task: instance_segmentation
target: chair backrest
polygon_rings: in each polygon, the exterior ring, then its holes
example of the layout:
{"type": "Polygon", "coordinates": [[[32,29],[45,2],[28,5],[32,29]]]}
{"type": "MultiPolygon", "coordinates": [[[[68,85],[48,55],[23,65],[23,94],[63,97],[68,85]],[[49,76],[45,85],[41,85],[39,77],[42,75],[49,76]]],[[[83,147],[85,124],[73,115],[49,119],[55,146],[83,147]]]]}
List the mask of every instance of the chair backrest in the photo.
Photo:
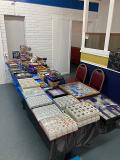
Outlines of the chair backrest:
{"type": "Polygon", "coordinates": [[[103,90],[102,89],[103,83],[104,83],[105,75],[103,71],[104,70],[99,69],[95,69],[92,73],[89,84],[89,86],[99,91],[103,90]]]}
{"type": "Polygon", "coordinates": [[[77,69],[76,74],[76,76],[75,80],[79,81],[84,83],[87,73],[87,68],[85,64],[80,64],[77,69]]]}

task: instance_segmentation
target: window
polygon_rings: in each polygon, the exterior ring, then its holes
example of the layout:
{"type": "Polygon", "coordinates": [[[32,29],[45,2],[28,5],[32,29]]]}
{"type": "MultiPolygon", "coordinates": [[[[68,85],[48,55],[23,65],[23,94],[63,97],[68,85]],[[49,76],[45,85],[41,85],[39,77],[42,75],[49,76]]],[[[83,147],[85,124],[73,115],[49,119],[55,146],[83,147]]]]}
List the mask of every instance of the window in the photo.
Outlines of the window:
{"type": "Polygon", "coordinates": [[[112,20],[114,5],[115,0],[104,0],[100,1],[99,5],[99,9],[96,18],[92,20],[90,25],[88,25],[88,17],[90,16],[89,13],[88,9],[89,5],[89,0],[84,0],[84,7],[83,22],[83,26],[82,43],[82,47],[81,52],[87,53],[96,54],[100,56],[105,56],[109,57],[109,53],[108,49],[109,45],[109,41],[111,28],[112,20]]]}

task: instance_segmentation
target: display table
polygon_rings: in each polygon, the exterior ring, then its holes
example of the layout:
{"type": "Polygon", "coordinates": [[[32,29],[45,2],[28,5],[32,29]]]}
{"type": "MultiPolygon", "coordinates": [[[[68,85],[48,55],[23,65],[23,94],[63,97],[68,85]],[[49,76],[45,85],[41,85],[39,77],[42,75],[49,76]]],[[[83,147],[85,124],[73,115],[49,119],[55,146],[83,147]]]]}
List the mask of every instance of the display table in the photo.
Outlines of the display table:
{"type": "MultiPolygon", "coordinates": [[[[64,160],[64,159],[66,155],[77,147],[81,147],[86,145],[94,138],[101,133],[105,133],[109,130],[106,130],[107,124],[105,124],[103,120],[99,121],[99,117],[95,116],[98,118],[93,120],[89,115],[88,119],[90,123],[86,122],[84,122],[78,126],[72,118],[64,116],[64,111],[67,113],[67,112],[71,114],[71,112],[72,108],[67,108],[67,110],[63,110],[61,108],[58,112],[58,109],[54,110],[52,107],[55,108],[53,107],[59,106],[55,100],[44,92],[44,90],[41,91],[41,87],[39,91],[39,85],[37,85],[36,86],[37,81],[39,83],[38,79],[34,85],[34,88],[37,88],[37,90],[31,88],[31,91],[30,88],[30,83],[28,88],[28,83],[26,84],[27,86],[27,90],[25,89],[26,87],[22,79],[22,83],[23,89],[21,86],[21,80],[17,79],[15,75],[11,72],[10,71],[13,81],[14,86],[15,85],[16,89],[21,97],[23,105],[27,112],[28,116],[40,135],[43,139],[45,142],[46,146],[50,149],[49,160],[64,160]],[[49,131],[49,129],[48,125],[50,126],[49,123],[56,123],[57,125],[57,121],[59,122],[59,126],[62,127],[61,132],[61,133],[56,130],[56,137],[52,135],[52,134],[54,130],[54,126],[52,126],[49,131]],[[35,104],[40,102],[35,100],[39,98],[35,96],[37,96],[46,97],[47,100],[44,100],[40,101],[41,105],[41,107],[44,103],[44,108],[42,106],[42,110],[45,108],[45,110],[40,112],[39,108],[39,104],[35,104]],[[49,98],[49,103],[51,107],[51,109],[47,109],[50,113],[46,112],[46,109],[48,104],[48,100],[47,95],[49,98]],[[55,116],[55,114],[57,118],[55,119],[52,118],[51,115],[55,116]],[[41,113],[45,112],[47,113],[45,115],[41,114],[41,113]],[[57,104],[56,105],[56,106],[52,104],[53,103],[57,104]],[[70,128],[71,126],[72,125],[75,127],[70,128]],[[45,117],[42,120],[41,117],[45,117]],[[66,128],[68,130],[63,130],[66,128]],[[48,124],[47,123],[48,120],[48,124]]],[[[81,85],[89,89],[90,93],[86,92],[84,92],[84,96],[82,91],[81,97],[79,93],[76,98],[81,98],[86,97],[98,94],[100,93],[84,84],[78,83],[81,87],[81,85]]],[[[76,100],[75,103],[79,105],[79,100],[76,100]]],[[[116,125],[113,125],[112,129],[114,129],[116,125]]],[[[76,88],[75,84],[74,83],[72,87],[75,86],[75,90],[76,88]]],[[[73,84],[70,84],[70,88],[71,86],[73,84]]],[[[62,87],[63,90],[63,86],[59,86],[62,87]]],[[[82,120],[84,121],[84,117],[82,120]]],[[[69,86],[68,83],[67,86],[69,86]]],[[[32,84],[33,86],[33,81],[32,84]]],[[[90,111],[91,113],[91,108],[90,111]]],[[[88,114],[86,111],[85,112],[88,114]]]]}
{"type": "Polygon", "coordinates": [[[71,133],[56,139],[51,141],[48,138],[43,129],[35,117],[32,111],[32,110],[29,109],[28,105],[25,104],[25,100],[24,102],[24,106],[27,112],[28,116],[35,127],[37,131],[45,143],[49,150],[49,160],[65,160],[66,155],[73,151],[77,147],[82,147],[87,145],[94,138],[99,135],[100,124],[99,122],[87,125],[83,127],[82,127],[75,132],[71,133]]]}

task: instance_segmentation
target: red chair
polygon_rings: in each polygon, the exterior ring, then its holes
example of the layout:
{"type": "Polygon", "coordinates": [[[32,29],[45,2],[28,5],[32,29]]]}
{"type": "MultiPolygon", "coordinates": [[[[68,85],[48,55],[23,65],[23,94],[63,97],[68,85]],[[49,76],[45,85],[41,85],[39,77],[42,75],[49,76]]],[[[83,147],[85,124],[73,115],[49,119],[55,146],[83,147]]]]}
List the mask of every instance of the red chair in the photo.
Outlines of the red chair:
{"type": "Polygon", "coordinates": [[[105,75],[103,71],[104,70],[99,69],[95,69],[92,73],[91,78],[89,84],[89,86],[99,91],[103,90],[102,89],[103,83],[104,83],[105,75]]]}
{"type": "Polygon", "coordinates": [[[80,64],[77,69],[76,72],[76,74],[75,78],[70,79],[66,82],[69,83],[71,83],[76,81],[80,81],[80,82],[84,83],[87,73],[87,68],[85,64],[80,64]]]}

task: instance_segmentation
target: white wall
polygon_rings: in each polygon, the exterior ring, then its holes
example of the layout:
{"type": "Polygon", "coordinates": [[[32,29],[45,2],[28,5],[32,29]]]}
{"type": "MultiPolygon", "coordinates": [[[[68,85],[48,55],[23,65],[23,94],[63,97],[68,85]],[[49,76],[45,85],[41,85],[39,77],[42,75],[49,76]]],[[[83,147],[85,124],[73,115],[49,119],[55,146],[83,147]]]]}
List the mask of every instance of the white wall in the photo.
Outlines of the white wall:
{"type": "Polygon", "coordinates": [[[105,33],[106,32],[106,28],[108,15],[109,4],[110,0],[102,0],[99,5],[99,8],[98,17],[92,24],[91,22],[91,27],[88,28],[88,32],[92,32],[105,33]]]}
{"type": "MultiPolygon", "coordinates": [[[[102,33],[106,33],[107,19],[108,18],[109,4],[110,0],[101,0],[100,3],[99,7],[98,18],[92,23],[91,24],[88,29],[88,32],[95,32],[102,33]]],[[[111,33],[120,33],[120,0],[115,0],[115,4],[114,11],[113,20],[112,24],[111,33]]]]}
{"type": "Polygon", "coordinates": [[[52,55],[53,69],[58,71],[63,74],[69,74],[70,70],[70,59],[71,43],[70,39],[71,37],[71,32],[70,34],[71,27],[71,23],[69,18],[62,16],[55,16],[54,15],[52,24],[53,28],[53,41],[52,39],[53,45],[52,44],[53,48],[53,53],[52,55]]]}
{"type": "Polygon", "coordinates": [[[5,75],[5,67],[3,55],[3,49],[2,45],[3,45],[1,34],[1,30],[0,32],[0,84],[3,83],[4,83],[4,79],[6,78],[5,75]]]}
{"type": "Polygon", "coordinates": [[[120,0],[115,0],[115,5],[113,17],[112,30],[113,33],[120,33],[120,0]]]}
{"type": "MultiPolygon", "coordinates": [[[[52,45],[52,17],[55,15],[60,16],[58,15],[63,15],[64,17],[68,16],[70,20],[78,20],[82,21],[82,11],[73,9],[68,9],[56,7],[52,7],[40,5],[25,3],[16,2],[16,3],[8,1],[0,1],[0,29],[2,33],[3,49],[3,54],[4,54],[8,53],[7,42],[5,29],[4,16],[5,15],[25,16],[25,41],[26,45],[30,46],[32,49],[33,54],[36,55],[43,57],[47,57],[48,58],[48,62],[47,60],[49,66],[52,67],[52,54],[53,50],[52,45]]],[[[91,21],[92,21],[97,18],[97,13],[93,12],[90,12],[89,19],[91,21]]],[[[8,82],[9,80],[10,79],[6,79],[5,82],[8,82]]]]}

